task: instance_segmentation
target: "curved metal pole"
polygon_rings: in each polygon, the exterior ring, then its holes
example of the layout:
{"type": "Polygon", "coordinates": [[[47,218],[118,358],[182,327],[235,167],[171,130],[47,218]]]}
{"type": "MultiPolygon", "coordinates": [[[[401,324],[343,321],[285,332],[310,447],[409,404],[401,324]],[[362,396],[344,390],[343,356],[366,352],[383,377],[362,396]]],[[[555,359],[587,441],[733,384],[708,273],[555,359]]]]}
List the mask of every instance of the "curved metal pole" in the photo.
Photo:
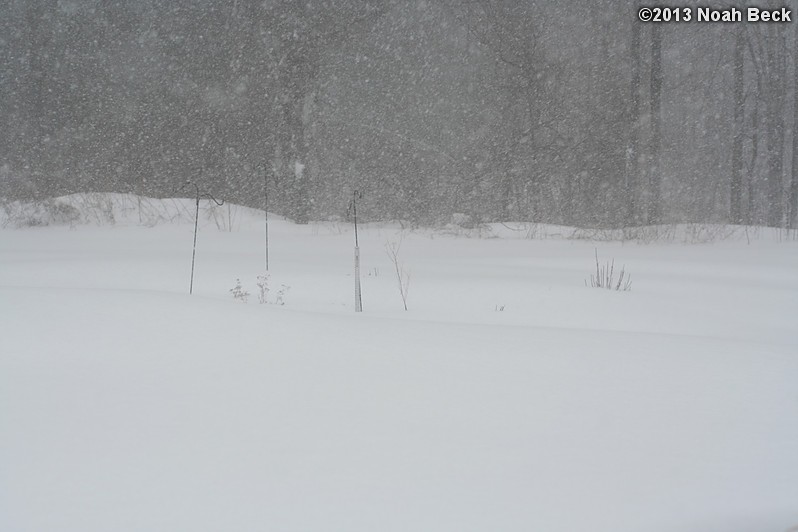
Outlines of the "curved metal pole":
{"type": "Polygon", "coordinates": [[[201,197],[204,197],[214,202],[217,206],[221,206],[224,204],[224,200],[218,201],[210,193],[200,193],[199,187],[196,183],[189,180],[185,185],[194,185],[196,194],[195,207],[195,219],[193,243],[190,283],[190,295],[193,295],[193,287],[195,264],[197,242],[199,209],[199,205],[201,197]]]}
{"type": "Polygon", "coordinates": [[[193,293],[193,286],[194,274],[195,262],[196,250],[198,227],[199,203],[200,199],[199,188],[195,183],[196,191],[196,204],[195,221],[193,241],[192,260],[191,266],[190,289],[190,295],[194,294],[193,293]]]}

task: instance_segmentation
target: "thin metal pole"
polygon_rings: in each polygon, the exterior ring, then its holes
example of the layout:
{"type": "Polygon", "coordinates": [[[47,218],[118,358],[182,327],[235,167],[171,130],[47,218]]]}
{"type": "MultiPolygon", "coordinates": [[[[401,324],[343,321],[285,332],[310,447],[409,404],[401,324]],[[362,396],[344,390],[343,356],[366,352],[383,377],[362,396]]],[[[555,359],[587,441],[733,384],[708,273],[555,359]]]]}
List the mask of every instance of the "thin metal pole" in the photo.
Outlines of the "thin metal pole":
{"type": "Polygon", "coordinates": [[[199,204],[200,198],[198,186],[195,183],[196,191],[196,203],[195,222],[194,235],[192,257],[191,275],[190,284],[190,295],[194,294],[193,293],[193,287],[194,273],[195,261],[197,238],[198,226],[199,204]]]}
{"type": "Polygon", "coordinates": [[[357,217],[356,202],[359,192],[355,191],[353,195],[353,210],[354,226],[355,246],[358,247],[358,236],[357,217]]]}
{"type": "Polygon", "coordinates": [[[265,236],[266,252],[266,271],[269,271],[269,172],[266,171],[266,163],[263,163],[263,215],[266,228],[265,236]]]}
{"type": "Polygon", "coordinates": [[[362,312],[361,282],[360,279],[360,258],[358,236],[356,201],[359,196],[359,192],[356,190],[353,195],[353,211],[354,225],[355,247],[354,253],[355,265],[355,312],[362,312]]]}
{"type": "MultiPolygon", "coordinates": [[[[195,186],[196,194],[196,202],[194,234],[193,243],[192,258],[190,284],[190,295],[193,294],[193,286],[194,276],[198,229],[199,205],[201,196],[199,186],[193,182],[189,181],[183,186],[191,185],[195,186]]],[[[218,202],[210,193],[205,193],[201,195],[214,202],[217,206],[221,206],[224,204],[224,200],[218,202]]]]}

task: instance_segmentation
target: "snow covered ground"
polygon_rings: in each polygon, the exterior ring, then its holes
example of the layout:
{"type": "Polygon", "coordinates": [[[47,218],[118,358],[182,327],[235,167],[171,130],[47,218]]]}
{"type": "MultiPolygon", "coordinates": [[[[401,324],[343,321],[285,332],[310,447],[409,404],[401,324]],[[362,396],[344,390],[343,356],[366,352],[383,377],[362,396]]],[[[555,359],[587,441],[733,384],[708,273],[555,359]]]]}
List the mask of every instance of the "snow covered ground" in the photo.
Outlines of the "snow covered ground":
{"type": "Polygon", "coordinates": [[[114,213],[116,223],[0,230],[0,530],[9,532],[212,531],[432,531],[783,532],[798,524],[798,244],[762,230],[749,242],[742,236],[700,245],[597,242],[557,238],[525,239],[522,232],[494,230],[505,238],[468,238],[435,231],[401,231],[397,226],[360,228],[364,313],[354,314],[351,225],[332,223],[298,226],[274,219],[270,224],[270,304],[259,304],[256,278],[263,270],[263,223],[256,212],[238,208],[214,219],[204,211],[198,241],[194,296],[188,295],[193,226],[188,216],[170,218],[168,212],[190,214],[193,202],[145,203],[165,215],[149,224],[130,200],[128,211],[114,213]],[[632,291],[618,292],[587,288],[596,248],[601,261],[613,258],[632,275],[632,291]],[[411,274],[407,313],[403,309],[386,243],[401,241],[400,260],[411,274]],[[230,297],[237,278],[250,294],[247,304],[230,297]]]}

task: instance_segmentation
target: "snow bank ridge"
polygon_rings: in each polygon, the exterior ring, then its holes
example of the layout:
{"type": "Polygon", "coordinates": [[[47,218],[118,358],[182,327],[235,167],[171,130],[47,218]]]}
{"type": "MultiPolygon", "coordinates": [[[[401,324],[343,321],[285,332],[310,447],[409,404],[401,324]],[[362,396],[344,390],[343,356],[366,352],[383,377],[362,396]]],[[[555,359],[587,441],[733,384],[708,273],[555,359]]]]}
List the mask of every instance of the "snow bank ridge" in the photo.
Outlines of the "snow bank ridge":
{"type": "MultiPolygon", "coordinates": [[[[112,225],[152,227],[167,224],[193,224],[196,212],[194,198],[155,198],[119,193],[79,193],[60,197],[34,201],[11,201],[0,198],[0,228],[16,229],[47,226],[112,225]]],[[[583,228],[521,221],[494,223],[460,223],[454,218],[449,224],[426,230],[441,235],[472,238],[537,239],[631,242],[641,243],[664,242],[696,244],[727,240],[746,241],[757,240],[798,241],[798,231],[758,226],[740,226],[700,223],[664,224],[613,229],[583,228]]],[[[207,200],[201,200],[199,212],[200,224],[220,231],[231,232],[262,227],[264,218],[262,210],[229,203],[219,206],[207,200]]],[[[285,218],[269,213],[270,220],[285,222],[285,218]]],[[[316,222],[336,226],[340,233],[340,221],[316,222]]],[[[406,223],[396,222],[403,229],[406,223]]],[[[383,223],[370,225],[396,225],[383,223]]]]}

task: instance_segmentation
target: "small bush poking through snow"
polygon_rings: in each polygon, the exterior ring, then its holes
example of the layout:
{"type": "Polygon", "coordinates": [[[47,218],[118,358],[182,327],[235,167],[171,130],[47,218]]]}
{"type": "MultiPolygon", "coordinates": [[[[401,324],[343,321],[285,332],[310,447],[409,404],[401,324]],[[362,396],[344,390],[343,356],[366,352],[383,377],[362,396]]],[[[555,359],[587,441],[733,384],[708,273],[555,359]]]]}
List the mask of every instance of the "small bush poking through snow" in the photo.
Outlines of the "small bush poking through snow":
{"type": "Polygon", "coordinates": [[[236,284],[230,291],[235,300],[239,300],[245,303],[247,302],[249,296],[249,292],[245,291],[242,286],[240,279],[236,279],[236,284]]]}
{"type": "MultiPolygon", "coordinates": [[[[596,249],[595,256],[596,269],[595,274],[591,274],[589,286],[596,288],[603,288],[608,290],[623,291],[631,291],[631,277],[625,272],[625,267],[621,267],[620,271],[616,274],[614,266],[614,259],[604,264],[600,264],[596,249]]],[[[586,286],[588,282],[586,279],[586,286]]]]}
{"type": "MultiPolygon", "coordinates": [[[[281,284],[280,288],[276,290],[273,302],[269,300],[269,295],[272,291],[269,286],[270,280],[270,276],[267,272],[256,276],[256,284],[258,288],[257,296],[259,304],[274,304],[282,306],[285,305],[285,296],[288,290],[290,290],[290,286],[285,284],[281,284]]],[[[243,288],[240,279],[236,279],[236,285],[229,291],[235,299],[247,303],[250,293],[243,288]]]]}
{"type": "Polygon", "coordinates": [[[282,284],[280,289],[277,292],[275,303],[276,304],[281,306],[285,304],[285,296],[286,292],[290,289],[290,286],[283,284],[282,284]]]}
{"type": "Polygon", "coordinates": [[[260,304],[264,304],[268,303],[269,283],[269,273],[265,273],[257,276],[257,285],[259,289],[258,300],[260,304]]]}

